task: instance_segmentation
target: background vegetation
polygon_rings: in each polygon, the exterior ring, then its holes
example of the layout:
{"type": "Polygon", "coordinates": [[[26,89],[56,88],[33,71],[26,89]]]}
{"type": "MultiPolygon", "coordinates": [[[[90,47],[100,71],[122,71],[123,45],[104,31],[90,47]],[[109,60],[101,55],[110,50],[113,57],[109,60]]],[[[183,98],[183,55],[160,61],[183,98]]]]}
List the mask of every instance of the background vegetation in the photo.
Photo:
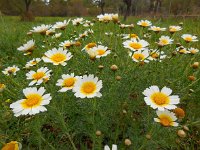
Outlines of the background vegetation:
{"type": "Polygon", "coordinates": [[[95,16],[103,12],[125,14],[126,14],[127,10],[129,15],[147,15],[145,16],[160,15],[164,16],[173,15],[200,15],[200,0],[50,0],[49,4],[48,2],[43,2],[47,0],[0,0],[0,12],[6,15],[20,15],[27,11],[35,16],[95,16]],[[27,10],[27,6],[30,2],[30,6],[27,10]],[[101,1],[96,3],[93,1],[101,1]],[[102,6],[104,11],[101,10],[102,6]]]}

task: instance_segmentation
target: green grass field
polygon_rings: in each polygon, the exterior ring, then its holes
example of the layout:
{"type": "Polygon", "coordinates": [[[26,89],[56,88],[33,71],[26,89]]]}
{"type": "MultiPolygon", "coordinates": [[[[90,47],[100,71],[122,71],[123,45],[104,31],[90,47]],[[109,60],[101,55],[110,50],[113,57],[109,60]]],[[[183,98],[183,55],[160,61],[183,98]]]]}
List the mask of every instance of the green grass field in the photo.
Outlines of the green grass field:
{"type": "MultiPolygon", "coordinates": [[[[41,58],[45,52],[55,47],[58,48],[60,43],[82,33],[88,28],[81,26],[74,26],[70,23],[64,31],[55,30],[62,33],[61,39],[53,39],[48,36],[42,36],[36,33],[29,37],[26,33],[36,26],[43,24],[53,24],[58,21],[62,21],[67,18],[36,18],[36,22],[20,22],[18,17],[0,17],[0,83],[5,84],[6,88],[0,93],[0,149],[6,143],[13,141],[17,141],[21,143],[24,150],[48,150],[52,149],[61,150],[71,150],[75,149],[86,150],[102,150],[105,145],[117,144],[119,150],[173,150],[177,149],[192,150],[200,149],[200,68],[195,69],[190,66],[195,62],[200,62],[200,52],[194,54],[181,54],[176,51],[176,43],[180,43],[184,47],[188,48],[192,47],[200,49],[200,42],[196,42],[186,43],[181,37],[182,34],[189,34],[196,35],[200,41],[200,28],[199,19],[152,19],[148,18],[154,25],[164,27],[168,29],[169,25],[179,25],[179,22],[183,22],[183,30],[172,35],[167,31],[156,34],[138,26],[136,22],[144,18],[129,18],[126,24],[132,23],[136,26],[132,29],[120,29],[118,25],[112,22],[106,23],[95,22],[91,29],[93,29],[94,33],[85,38],[80,40],[82,46],[72,46],[69,50],[74,56],[68,61],[66,66],[54,66],[54,64],[41,62],[29,69],[24,69],[26,62],[36,57],[41,58]],[[10,104],[24,98],[23,89],[28,87],[30,80],[27,80],[26,74],[31,70],[35,71],[39,68],[45,66],[52,70],[52,74],[49,81],[33,87],[45,87],[46,93],[50,93],[52,97],[49,105],[45,106],[48,110],[31,116],[29,115],[15,117],[10,104]],[[185,117],[182,119],[178,119],[179,127],[165,127],[153,120],[157,117],[156,110],[145,104],[143,91],[153,85],[157,85],[160,89],[165,86],[173,90],[172,95],[178,95],[180,98],[180,103],[176,105],[185,111],[185,117]],[[128,49],[123,47],[123,39],[116,34],[128,33],[129,34],[133,33],[150,43],[149,48],[156,49],[158,46],[157,42],[161,35],[165,35],[170,36],[174,39],[173,44],[165,46],[162,49],[167,56],[162,62],[152,61],[143,65],[132,60],[128,53],[128,49]],[[99,98],[77,98],[71,90],[63,93],[57,91],[61,88],[56,85],[57,80],[60,79],[62,74],[72,74],[83,76],[89,74],[93,74],[100,80],[102,80],[103,86],[100,92],[103,96],[99,98]],[[84,46],[91,42],[100,42],[111,49],[111,53],[105,57],[100,58],[93,61],[89,58],[88,54],[81,50],[84,46]],[[32,55],[25,56],[17,48],[34,38],[36,47],[32,55]],[[2,73],[5,67],[17,65],[20,69],[15,76],[11,75],[7,76],[2,73]],[[185,131],[186,137],[182,138],[177,135],[177,131],[181,129],[185,131]],[[114,64],[118,66],[118,70],[113,71],[109,68],[114,64]],[[124,143],[125,139],[130,139],[132,144],[128,146],[124,143]],[[146,32],[151,34],[150,38],[143,37],[146,32]],[[192,81],[187,78],[193,76],[197,79],[192,81]],[[105,32],[114,32],[109,36],[105,35],[105,32]],[[122,80],[117,80],[115,76],[120,76],[122,80]],[[96,135],[96,131],[101,131],[101,135],[96,135]],[[183,126],[187,126],[190,130],[183,129],[183,126]],[[99,65],[104,65],[103,69],[98,68],[99,65]]],[[[94,18],[86,18],[91,21],[94,18]]]]}

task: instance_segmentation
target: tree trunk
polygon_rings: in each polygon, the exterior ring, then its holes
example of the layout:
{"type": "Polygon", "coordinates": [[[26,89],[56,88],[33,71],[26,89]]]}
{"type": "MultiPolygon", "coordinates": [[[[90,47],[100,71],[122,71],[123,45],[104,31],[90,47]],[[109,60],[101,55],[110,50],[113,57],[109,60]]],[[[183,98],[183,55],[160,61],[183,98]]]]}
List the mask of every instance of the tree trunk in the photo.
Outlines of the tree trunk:
{"type": "Polygon", "coordinates": [[[35,19],[31,11],[30,12],[30,7],[32,0],[24,0],[25,6],[25,10],[22,14],[21,19],[23,21],[33,21],[35,19]]]}
{"type": "Polygon", "coordinates": [[[131,7],[132,1],[133,0],[123,0],[123,1],[126,5],[126,11],[124,15],[124,22],[130,14],[131,7]]]}
{"type": "Polygon", "coordinates": [[[25,4],[25,8],[26,12],[29,12],[30,5],[32,1],[33,0],[24,0],[25,4]]]}
{"type": "Polygon", "coordinates": [[[161,4],[161,0],[156,0],[155,5],[155,9],[154,10],[156,11],[154,11],[156,15],[159,11],[160,13],[161,4]]]}
{"type": "Polygon", "coordinates": [[[103,0],[100,5],[101,9],[101,14],[104,14],[104,10],[105,2],[103,0]]]}
{"type": "Polygon", "coordinates": [[[149,10],[151,13],[154,9],[154,0],[150,0],[149,10]]]}

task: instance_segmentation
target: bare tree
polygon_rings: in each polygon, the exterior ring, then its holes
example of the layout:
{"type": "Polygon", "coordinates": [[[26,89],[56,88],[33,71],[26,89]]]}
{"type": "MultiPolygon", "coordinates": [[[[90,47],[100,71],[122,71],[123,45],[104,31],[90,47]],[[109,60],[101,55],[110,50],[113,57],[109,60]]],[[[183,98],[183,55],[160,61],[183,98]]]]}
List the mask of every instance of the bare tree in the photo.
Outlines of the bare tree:
{"type": "Polygon", "coordinates": [[[105,0],[92,0],[92,3],[96,5],[101,8],[101,14],[104,14],[105,0]]]}
{"type": "Polygon", "coordinates": [[[160,11],[162,3],[162,0],[150,0],[149,10],[152,14],[152,11],[155,15],[156,14],[160,11]]]}
{"type": "Polygon", "coordinates": [[[126,10],[124,16],[124,20],[128,19],[127,18],[130,14],[131,7],[132,3],[132,0],[123,0],[123,2],[124,2],[126,6],[126,10]]]}

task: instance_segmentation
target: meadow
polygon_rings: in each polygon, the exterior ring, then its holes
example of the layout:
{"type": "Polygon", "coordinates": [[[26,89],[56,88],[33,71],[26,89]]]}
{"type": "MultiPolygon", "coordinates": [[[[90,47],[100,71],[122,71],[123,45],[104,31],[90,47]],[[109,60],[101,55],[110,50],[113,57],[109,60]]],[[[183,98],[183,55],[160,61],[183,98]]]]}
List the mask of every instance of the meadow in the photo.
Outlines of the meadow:
{"type": "Polygon", "coordinates": [[[59,38],[53,38],[49,35],[41,35],[37,33],[27,33],[35,27],[44,24],[54,24],[59,21],[69,20],[71,18],[51,17],[39,17],[33,22],[21,22],[18,17],[12,17],[0,16],[0,82],[1,86],[0,99],[0,148],[11,141],[15,141],[19,142],[24,150],[34,150],[38,149],[45,150],[73,150],[77,149],[84,150],[102,150],[106,144],[111,148],[112,144],[116,144],[119,150],[147,150],[151,149],[168,150],[176,149],[193,150],[200,150],[200,69],[197,62],[200,62],[200,52],[193,53],[183,49],[193,47],[200,50],[200,42],[186,42],[181,36],[184,34],[196,35],[198,40],[200,36],[200,19],[179,19],[171,18],[159,19],[147,18],[153,25],[166,28],[166,31],[155,32],[148,30],[148,28],[137,25],[137,22],[145,18],[137,18],[131,17],[125,22],[121,21],[126,24],[134,24],[134,27],[120,28],[118,24],[112,21],[106,22],[99,22],[96,17],[83,18],[94,22],[94,26],[84,27],[82,24],[75,26],[70,21],[64,30],[56,29],[56,33],[63,33],[59,38]],[[171,109],[169,110],[176,115],[176,121],[179,126],[172,126],[163,122],[155,122],[154,118],[158,117],[156,112],[157,108],[153,108],[146,104],[144,90],[153,86],[158,86],[161,90],[164,86],[172,90],[171,95],[179,95],[180,101],[175,105],[182,110],[177,112],[171,109]],[[56,85],[56,84],[63,74],[71,74],[72,72],[76,76],[86,76],[93,75],[102,81],[102,87],[99,92],[103,96],[83,97],[77,97],[74,91],[69,90],[64,92],[57,92],[62,88],[56,85]],[[51,98],[50,103],[44,107],[48,110],[32,115],[28,114],[22,115],[16,117],[11,107],[13,103],[24,98],[23,89],[30,87],[44,87],[46,90],[45,94],[50,94],[51,98]],[[48,50],[60,47],[59,44],[66,40],[77,41],[72,46],[65,47],[73,56],[65,66],[48,63],[43,59],[35,65],[30,67],[25,67],[26,63],[34,58],[42,58],[48,50]],[[124,34],[138,36],[138,40],[146,40],[149,44],[145,49],[157,49],[156,53],[163,51],[166,56],[162,60],[161,53],[153,60],[146,61],[151,55],[148,56],[144,59],[140,59],[136,62],[129,56],[130,52],[137,52],[125,47],[123,43],[131,38],[123,39],[124,34]],[[27,73],[32,70],[35,71],[42,67],[46,67],[51,70],[50,77],[39,85],[29,85],[31,81],[27,79],[27,73]],[[110,52],[107,56],[98,58],[96,55],[90,54],[85,50],[81,50],[89,43],[94,43],[107,47],[110,52]],[[24,55],[22,51],[16,50],[31,39],[35,40],[35,46],[30,55],[24,55]],[[14,76],[11,71],[7,76],[2,72],[6,67],[17,65],[20,69],[14,76]],[[157,43],[162,35],[168,36],[173,39],[172,44],[162,45],[157,43]],[[172,34],[169,31],[169,25],[179,26],[183,29],[172,34]],[[82,35],[87,29],[92,29],[94,33],[89,33],[82,35]]]}

